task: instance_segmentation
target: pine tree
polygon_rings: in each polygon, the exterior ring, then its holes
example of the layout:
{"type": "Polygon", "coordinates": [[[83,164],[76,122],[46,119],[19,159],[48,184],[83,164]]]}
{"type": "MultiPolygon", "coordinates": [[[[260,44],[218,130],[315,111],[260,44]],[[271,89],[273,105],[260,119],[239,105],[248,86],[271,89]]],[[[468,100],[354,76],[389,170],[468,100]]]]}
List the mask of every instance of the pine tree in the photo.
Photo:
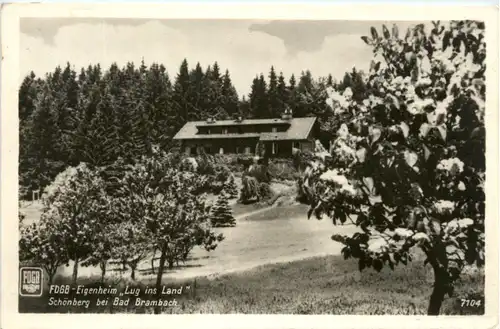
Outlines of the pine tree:
{"type": "Polygon", "coordinates": [[[278,80],[277,90],[278,106],[278,115],[281,115],[284,111],[286,107],[286,104],[288,104],[289,96],[289,92],[286,85],[285,79],[282,72],[281,71],[278,80]]]}
{"type": "Polygon", "coordinates": [[[232,83],[229,72],[227,69],[222,79],[222,96],[223,106],[229,118],[234,118],[238,113],[238,95],[235,88],[232,83]]]}
{"type": "Polygon", "coordinates": [[[331,74],[329,74],[327,78],[327,86],[328,86],[332,87],[334,83],[333,80],[333,78],[331,74]]]}
{"type": "Polygon", "coordinates": [[[184,124],[184,123],[191,120],[191,112],[190,105],[188,97],[190,86],[189,69],[187,59],[184,59],[181,64],[179,71],[176,77],[173,89],[173,99],[175,110],[177,114],[176,126],[179,130],[184,124]]]}
{"type": "Polygon", "coordinates": [[[54,99],[53,94],[48,83],[44,83],[35,102],[35,109],[23,128],[20,150],[19,176],[20,184],[26,188],[28,192],[42,189],[64,168],[65,164],[57,160],[57,156],[55,147],[58,143],[59,132],[57,127],[54,108],[56,103],[54,99]]]}
{"type": "Polygon", "coordinates": [[[231,207],[230,207],[228,202],[228,198],[225,193],[221,193],[218,198],[216,203],[212,211],[211,222],[213,227],[219,227],[234,226],[236,225],[236,221],[232,213],[231,207]]]}
{"type": "Polygon", "coordinates": [[[207,74],[207,90],[206,97],[208,101],[207,108],[208,115],[215,117],[218,119],[225,119],[229,116],[226,110],[223,106],[224,104],[222,91],[223,85],[223,80],[220,72],[220,68],[217,62],[215,62],[210,70],[207,74]]]}
{"type": "Polygon", "coordinates": [[[227,194],[229,198],[233,199],[238,197],[238,191],[235,182],[234,176],[232,175],[230,175],[228,179],[226,181],[223,186],[223,192],[225,192],[227,194]]]}
{"type": "Polygon", "coordinates": [[[188,99],[192,106],[193,116],[196,120],[205,119],[203,116],[203,110],[206,106],[207,100],[204,96],[205,91],[206,93],[205,75],[201,66],[199,62],[196,65],[195,69],[190,71],[190,89],[188,99]]]}
{"type": "Polygon", "coordinates": [[[267,91],[267,84],[263,75],[264,74],[260,74],[260,76],[256,77],[253,81],[251,89],[251,92],[249,96],[251,109],[252,109],[253,117],[261,119],[264,118],[269,118],[271,117],[268,106],[267,91]]]}
{"type": "Polygon", "coordinates": [[[30,74],[25,77],[20,87],[19,92],[19,120],[22,121],[26,120],[33,112],[35,107],[34,103],[36,99],[37,93],[37,82],[35,73],[31,70],[30,74]]]}
{"type": "Polygon", "coordinates": [[[289,80],[288,93],[287,103],[290,108],[293,112],[295,117],[296,116],[297,116],[296,110],[297,106],[297,98],[296,81],[295,76],[296,75],[292,74],[289,80]]]}
{"type": "Polygon", "coordinates": [[[269,77],[268,99],[269,113],[270,117],[279,117],[281,113],[280,112],[279,108],[280,104],[279,105],[278,86],[278,79],[275,71],[273,66],[271,66],[269,77]]]}

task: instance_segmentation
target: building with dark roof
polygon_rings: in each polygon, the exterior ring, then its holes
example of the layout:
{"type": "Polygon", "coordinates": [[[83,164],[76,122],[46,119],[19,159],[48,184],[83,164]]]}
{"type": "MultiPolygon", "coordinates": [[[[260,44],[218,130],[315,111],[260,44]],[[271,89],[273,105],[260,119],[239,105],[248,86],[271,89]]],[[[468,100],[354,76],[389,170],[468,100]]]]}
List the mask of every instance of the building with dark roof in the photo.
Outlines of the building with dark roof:
{"type": "Polygon", "coordinates": [[[242,119],[217,121],[212,119],[205,121],[191,121],[186,123],[173,138],[180,142],[182,150],[191,155],[198,154],[202,148],[207,154],[225,154],[230,153],[257,154],[257,144],[268,155],[272,157],[287,157],[293,155],[293,148],[304,151],[312,151],[314,148],[316,136],[318,130],[316,117],[293,118],[290,111],[283,113],[282,118],[270,119],[242,119]]]}

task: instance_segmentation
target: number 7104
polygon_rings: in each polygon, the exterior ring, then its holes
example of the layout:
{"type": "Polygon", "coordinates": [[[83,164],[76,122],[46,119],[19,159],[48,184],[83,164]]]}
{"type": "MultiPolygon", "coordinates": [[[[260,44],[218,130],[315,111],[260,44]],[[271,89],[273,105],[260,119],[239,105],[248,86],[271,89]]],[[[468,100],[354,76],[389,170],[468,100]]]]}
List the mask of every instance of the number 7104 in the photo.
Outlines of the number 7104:
{"type": "Polygon", "coordinates": [[[480,307],[481,303],[481,300],[469,299],[461,299],[461,307],[480,307]]]}

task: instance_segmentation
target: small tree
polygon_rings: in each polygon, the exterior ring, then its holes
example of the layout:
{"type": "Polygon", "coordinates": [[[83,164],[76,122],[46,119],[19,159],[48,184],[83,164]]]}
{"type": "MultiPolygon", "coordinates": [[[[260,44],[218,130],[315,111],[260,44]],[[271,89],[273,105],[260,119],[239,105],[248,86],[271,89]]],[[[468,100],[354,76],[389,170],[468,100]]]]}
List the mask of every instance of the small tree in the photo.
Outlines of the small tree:
{"type": "Polygon", "coordinates": [[[223,187],[223,191],[230,197],[228,198],[234,199],[238,197],[238,191],[235,183],[235,179],[233,175],[230,175],[228,179],[226,181],[223,187]]]}
{"type": "Polygon", "coordinates": [[[33,223],[21,230],[19,243],[20,253],[20,260],[33,262],[34,264],[42,266],[48,275],[48,281],[49,285],[53,283],[53,279],[59,267],[68,261],[63,235],[59,228],[59,223],[55,223],[51,221],[42,220],[40,223],[33,223]]]}
{"type": "MultiPolygon", "coordinates": [[[[200,177],[194,173],[181,171],[171,167],[159,153],[151,157],[141,159],[124,177],[122,183],[123,195],[128,196],[123,204],[127,207],[124,211],[133,223],[137,223],[137,228],[143,232],[151,244],[151,248],[158,251],[160,255],[159,267],[157,273],[156,286],[158,293],[157,298],[160,298],[162,278],[167,264],[171,269],[177,259],[182,259],[186,251],[197,245],[202,246],[209,250],[213,250],[222,239],[223,235],[216,235],[212,230],[209,217],[210,207],[206,205],[204,195],[196,192],[199,191],[200,177]]],[[[159,313],[161,308],[157,307],[154,313],[159,313]]]]}
{"type": "Polygon", "coordinates": [[[315,214],[319,219],[324,214],[332,218],[334,223],[351,221],[363,230],[351,236],[332,236],[345,245],[342,251],[345,258],[353,257],[359,259],[359,268],[372,267],[379,271],[386,265],[392,267],[412,261],[412,251],[419,247],[426,256],[425,263],[431,264],[434,274],[434,283],[428,309],[428,315],[438,315],[445,295],[452,296],[454,285],[465,266],[474,264],[481,267],[484,263],[485,171],[484,82],[485,60],[484,24],[480,22],[456,21],[445,27],[436,21],[429,34],[423,24],[409,30],[404,39],[399,38],[396,25],[391,32],[384,26],[382,36],[372,27],[372,37],[362,37],[366,43],[372,46],[377,57],[373,61],[367,83],[369,96],[360,104],[349,95],[334,93],[334,104],[352,113],[348,124],[341,127],[332,146],[332,158],[327,161],[319,159],[312,163],[302,183],[311,203],[310,215],[315,214]]]}
{"type": "MultiPolygon", "coordinates": [[[[134,219],[130,219],[113,226],[113,231],[111,234],[113,242],[112,249],[112,254],[114,259],[122,260],[122,262],[130,267],[131,271],[131,279],[136,280],[136,270],[140,262],[146,258],[152,251],[151,243],[148,240],[147,236],[143,230],[141,223],[134,219]]],[[[119,211],[126,211],[126,208],[122,208],[118,207],[119,211]]],[[[125,202],[128,202],[125,197],[125,202]]]]}
{"type": "Polygon", "coordinates": [[[242,203],[249,203],[253,202],[258,201],[260,197],[259,190],[259,183],[255,177],[250,177],[252,176],[245,175],[242,179],[242,187],[240,195],[240,199],[242,203]]]}
{"type": "Polygon", "coordinates": [[[212,209],[211,222],[214,227],[236,226],[235,218],[233,216],[231,208],[228,202],[227,196],[225,193],[221,193],[219,196],[215,205],[212,209]]]}
{"type": "Polygon", "coordinates": [[[100,222],[105,214],[108,201],[104,190],[105,186],[97,171],[91,170],[83,164],[77,167],[69,169],[57,177],[65,177],[64,180],[56,178],[55,182],[47,188],[47,192],[44,196],[44,209],[41,217],[43,222],[54,222],[62,243],[68,259],[74,261],[72,281],[76,285],[79,264],[90,256],[97,242],[96,237],[100,222]]]}

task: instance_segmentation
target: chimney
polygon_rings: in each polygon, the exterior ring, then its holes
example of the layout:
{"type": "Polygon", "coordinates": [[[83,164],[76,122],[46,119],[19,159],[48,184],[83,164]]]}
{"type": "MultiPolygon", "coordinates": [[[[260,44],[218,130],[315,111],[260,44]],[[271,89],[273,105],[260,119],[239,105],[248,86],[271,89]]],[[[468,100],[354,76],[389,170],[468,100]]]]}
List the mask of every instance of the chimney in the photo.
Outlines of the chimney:
{"type": "Polygon", "coordinates": [[[282,116],[282,120],[291,120],[293,116],[292,117],[292,112],[290,108],[288,106],[283,113],[282,116]]]}

